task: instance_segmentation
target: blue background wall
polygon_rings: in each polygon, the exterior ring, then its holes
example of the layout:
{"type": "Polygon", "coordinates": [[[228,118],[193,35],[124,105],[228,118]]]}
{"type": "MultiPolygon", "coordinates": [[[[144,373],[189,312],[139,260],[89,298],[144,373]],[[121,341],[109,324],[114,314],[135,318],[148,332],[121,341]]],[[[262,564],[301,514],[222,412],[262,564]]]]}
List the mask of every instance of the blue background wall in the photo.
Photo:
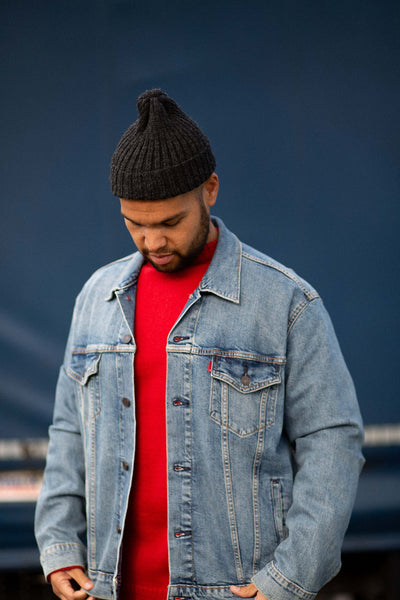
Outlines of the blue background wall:
{"type": "Polygon", "coordinates": [[[1,259],[0,338],[2,350],[0,368],[1,436],[45,435],[51,412],[53,390],[76,293],[93,269],[133,250],[121,221],[117,201],[110,194],[108,181],[109,159],[121,134],[136,117],[136,98],[143,90],[161,86],[199,123],[211,140],[222,186],[216,211],[241,238],[297,270],[319,290],[333,318],[343,350],[354,377],[367,424],[398,420],[397,396],[399,387],[398,348],[399,280],[398,276],[400,80],[399,73],[399,3],[364,0],[336,2],[254,1],[130,2],[126,0],[47,1],[12,0],[0,3],[2,108],[1,113],[1,259]]]}

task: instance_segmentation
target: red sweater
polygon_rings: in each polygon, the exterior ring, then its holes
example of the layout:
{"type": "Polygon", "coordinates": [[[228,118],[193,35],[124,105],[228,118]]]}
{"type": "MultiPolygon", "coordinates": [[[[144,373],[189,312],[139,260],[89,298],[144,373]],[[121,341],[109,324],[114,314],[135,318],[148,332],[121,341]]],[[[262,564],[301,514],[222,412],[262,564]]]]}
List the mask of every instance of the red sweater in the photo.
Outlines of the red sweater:
{"type": "Polygon", "coordinates": [[[165,410],[166,366],[167,361],[166,346],[168,335],[191,294],[195,290],[207,269],[214,253],[217,240],[206,245],[198,259],[190,267],[175,273],[161,273],[147,263],[143,267],[138,278],[135,317],[135,339],[137,346],[135,362],[136,442],[135,466],[123,542],[123,547],[121,600],[165,600],[169,581],[167,526],[167,472],[165,410]]]}

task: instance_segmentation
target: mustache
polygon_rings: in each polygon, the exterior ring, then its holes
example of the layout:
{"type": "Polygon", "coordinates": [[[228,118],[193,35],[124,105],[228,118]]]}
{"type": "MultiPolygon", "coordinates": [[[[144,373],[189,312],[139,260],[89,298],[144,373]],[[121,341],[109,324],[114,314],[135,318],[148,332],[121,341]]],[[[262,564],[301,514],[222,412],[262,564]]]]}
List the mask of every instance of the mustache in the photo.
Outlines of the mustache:
{"type": "Polygon", "coordinates": [[[148,258],[152,256],[163,256],[166,254],[177,254],[176,250],[172,248],[168,248],[168,246],[164,246],[163,248],[158,248],[156,252],[151,251],[147,248],[143,248],[142,247],[141,252],[145,258],[148,258]]]}
{"type": "Polygon", "coordinates": [[[168,254],[176,254],[175,250],[171,249],[167,247],[162,247],[164,248],[159,249],[155,252],[151,252],[146,248],[142,248],[141,252],[145,257],[149,257],[151,255],[156,256],[160,256],[168,254]]]}

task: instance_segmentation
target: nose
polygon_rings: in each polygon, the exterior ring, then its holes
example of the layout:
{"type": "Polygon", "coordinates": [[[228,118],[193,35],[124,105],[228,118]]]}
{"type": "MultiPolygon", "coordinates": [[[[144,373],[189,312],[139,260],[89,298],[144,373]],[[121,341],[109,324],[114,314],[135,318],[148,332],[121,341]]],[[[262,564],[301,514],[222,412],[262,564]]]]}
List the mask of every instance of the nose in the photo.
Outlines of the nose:
{"type": "Polygon", "coordinates": [[[150,253],[155,253],[160,251],[166,246],[167,242],[165,235],[157,228],[151,229],[153,228],[147,228],[144,232],[144,244],[147,249],[150,253]]]}

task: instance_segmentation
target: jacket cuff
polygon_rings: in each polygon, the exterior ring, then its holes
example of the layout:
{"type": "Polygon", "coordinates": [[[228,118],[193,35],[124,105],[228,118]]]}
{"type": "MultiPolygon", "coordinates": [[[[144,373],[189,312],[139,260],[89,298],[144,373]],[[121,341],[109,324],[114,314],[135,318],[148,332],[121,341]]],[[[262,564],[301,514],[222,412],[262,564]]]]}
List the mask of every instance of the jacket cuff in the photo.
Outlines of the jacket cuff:
{"type": "Polygon", "coordinates": [[[42,553],[40,558],[45,577],[48,578],[49,575],[55,571],[67,568],[71,565],[85,569],[86,567],[86,549],[83,545],[72,543],[62,543],[53,545],[45,549],[42,553]]]}
{"type": "Polygon", "coordinates": [[[259,591],[269,600],[313,600],[317,594],[304,589],[295,583],[291,581],[278,571],[273,562],[269,562],[265,567],[252,577],[252,581],[259,591]]]}

